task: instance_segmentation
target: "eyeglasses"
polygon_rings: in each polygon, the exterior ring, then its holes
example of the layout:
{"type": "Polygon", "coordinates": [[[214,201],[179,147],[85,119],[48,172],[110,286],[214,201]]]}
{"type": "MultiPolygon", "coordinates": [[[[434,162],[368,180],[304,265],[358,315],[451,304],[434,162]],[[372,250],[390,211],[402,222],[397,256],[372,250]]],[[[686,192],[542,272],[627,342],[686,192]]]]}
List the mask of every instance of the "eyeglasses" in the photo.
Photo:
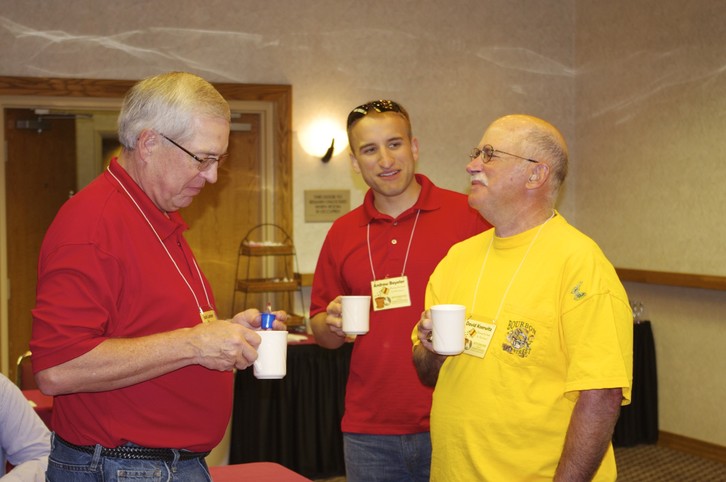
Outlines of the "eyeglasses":
{"type": "Polygon", "coordinates": [[[162,133],[158,133],[163,137],[175,146],[187,154],[199,163],[197,167],[199,171],[205,171],[209,169],[215,161],[220,166],[228,156],[228,154],[223,154],[218,157],[209,157],[201,158],[191,152],[173,140],[162,133]]]}
{"type": "Polygon", "coordinates": [[[473,148],[470,153],[469,156],[472,160],[478,158],[481,154],[483,163],[489,163],[493,157],[500,157],[495,155],[495,153],[499,153],[504,154],[534,163],[540,163],[540,161],[524,157],[498,150],[487,144],[481,148],[473,148]]]}
{"type": "Polygon", "coordinates": [[[390,112],[401,113],[408,121],[409,117],[407,111],[401,106],[395,102],[390,100],[376,100],[359,106],[352,110],[348,116],[347,121],[347,129],[349,129],[356,121],[365,116],[372,110],[374,110],[379,113],[390,112]]]}

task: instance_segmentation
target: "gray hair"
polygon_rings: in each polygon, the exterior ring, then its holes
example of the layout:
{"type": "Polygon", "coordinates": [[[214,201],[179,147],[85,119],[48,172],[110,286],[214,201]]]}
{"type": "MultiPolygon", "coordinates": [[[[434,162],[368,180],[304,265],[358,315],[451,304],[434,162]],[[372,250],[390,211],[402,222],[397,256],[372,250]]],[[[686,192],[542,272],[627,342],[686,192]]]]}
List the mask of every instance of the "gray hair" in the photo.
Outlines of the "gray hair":
{"type": "Polygon", "coordinates": [[[225,119],[228,123],[231,118],[229,104],[211,84],[199,76],[183,72],[170,72],[144,79],[133,86],[125,96],[118,119],[119,142],[128,150],[134,150],[139,136],[144,129],[154,129],[170,137],[181,141],[192,135],[192,125],[194,118],[199,116],[225,119]]]}
{"type": "Polygon", "coordinates": [[[492,125],[496,128],[505,129],[506,133],[514,136],[513,141],[517,143],[520,149],[520,155],[542,162],[546,162],[550,169],[551,186],[552,190],[551,194],[555,197],[566,177],[568,169],[568,150],[566,142],[561,133],[551,124],[539,118],[525,114],[512,114],[497,119],[492,125]]]}
{"type": "Polygon", "coordinates": [[[555,192],[559,189],[566,177],[568,170],[568,154],[567,147],[562,138],[557,131],[547,129],[535,128],[526,134],[525,141],[531,151],[530,153],[534,159],[548,159],[552,171],[553,181],[553,188],[555,192]]]}

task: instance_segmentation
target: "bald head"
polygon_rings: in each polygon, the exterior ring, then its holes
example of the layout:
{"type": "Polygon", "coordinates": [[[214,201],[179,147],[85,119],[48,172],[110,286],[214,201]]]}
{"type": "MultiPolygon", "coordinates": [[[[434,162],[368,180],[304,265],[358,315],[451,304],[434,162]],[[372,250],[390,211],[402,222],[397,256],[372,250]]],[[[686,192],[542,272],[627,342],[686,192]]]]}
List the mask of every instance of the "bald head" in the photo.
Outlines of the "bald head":
{"type": "Polygon", "coordinates": [[[486,131],[499,130],[507,134],[510,141],[518,146],[520,155],[537,160],[548,165],[550,169],[553,191],[557,193],[566,176],[568,168],[568,152],[567,145],[561,133],[551,124],[539,118],[529,115],[517,114],[502,117],[494,121],[486,131]]]}

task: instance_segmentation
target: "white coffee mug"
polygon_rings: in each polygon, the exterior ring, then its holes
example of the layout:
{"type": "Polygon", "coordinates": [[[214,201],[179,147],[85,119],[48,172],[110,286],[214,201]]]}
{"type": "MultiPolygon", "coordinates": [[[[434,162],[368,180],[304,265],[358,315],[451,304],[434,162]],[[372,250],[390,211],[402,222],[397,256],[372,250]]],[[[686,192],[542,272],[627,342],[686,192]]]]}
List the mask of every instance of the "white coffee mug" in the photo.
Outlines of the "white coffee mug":
{"type": "Polygon", "coordinates": [[[371,296],[342,296],[342,328],[345,333],[349,335],[360,335],[368,333],[369,329],[369,320],[371,305],[371,296]]]}
{"type": "Polygon", "coordinates": [[[465,312],[466,308],[464,305],[448,304],[435,305],[430,308],[430,312],[433,325],[432,340],[434,351],[439,354],[446,355],[456,355],[462,353],[464,349],[465,335],[465,312]]]}
{"type": "Polygon", "coordinates": [[[262,340],[257,350],[258,357],[253,366],[254,376],[259,379],[282,379],[286,374],[287,342],[287,331],[281,330],[263,330],[258,332],[262,340]]]}

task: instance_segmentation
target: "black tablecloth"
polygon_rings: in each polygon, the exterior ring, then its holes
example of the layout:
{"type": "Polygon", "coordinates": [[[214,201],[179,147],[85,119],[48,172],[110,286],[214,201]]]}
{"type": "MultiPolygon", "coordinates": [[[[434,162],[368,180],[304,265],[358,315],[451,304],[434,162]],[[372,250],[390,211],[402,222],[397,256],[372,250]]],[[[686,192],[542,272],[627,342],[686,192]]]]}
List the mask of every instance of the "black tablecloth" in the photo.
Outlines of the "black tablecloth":
{"type": "Polygon", "coordinates": [[[634,324],[633,343],[633,376],[632,399],[631,404],[621,408],[621,413],[615,428],[613,439],[613,446],[631,446],[643,443],[648,444],[655,444],[658,439],[658,399],[656,357],[651,321],[642,321],[634,324]]]}
{"type": "Polygon", "coordinates": [[[336,350],[324,349],[315,344],[290,344],[288,349],[287,374],[282,380],[255,380],[251,367],[236,374],[229,463],[236,464],[262,461],[275,462],[309,478],[320,478],[344,475],[345,471],[340,423],[344,409],[344,397],[352,348],[351,342],[336,350]]]}

